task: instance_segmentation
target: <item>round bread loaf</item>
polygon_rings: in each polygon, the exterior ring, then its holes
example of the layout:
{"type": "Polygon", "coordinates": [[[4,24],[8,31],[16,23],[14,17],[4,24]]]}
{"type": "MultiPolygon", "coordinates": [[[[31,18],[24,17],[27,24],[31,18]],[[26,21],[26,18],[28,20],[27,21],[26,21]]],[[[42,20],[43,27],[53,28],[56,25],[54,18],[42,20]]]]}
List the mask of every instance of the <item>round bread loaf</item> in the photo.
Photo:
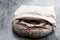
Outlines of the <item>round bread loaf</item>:
{"type": "Polygon", "coordinates": [[[28,6],[22,5],[21,7],[16,10],[14,19],[13,19],[12,23],[14,31],[21,36],[33,38],[38,38],[43,37],[48,35],[52,32],[55,31],[56,23],[56,16],[54,11],[54,7],[47,7],[33,6],[28,6]]]}

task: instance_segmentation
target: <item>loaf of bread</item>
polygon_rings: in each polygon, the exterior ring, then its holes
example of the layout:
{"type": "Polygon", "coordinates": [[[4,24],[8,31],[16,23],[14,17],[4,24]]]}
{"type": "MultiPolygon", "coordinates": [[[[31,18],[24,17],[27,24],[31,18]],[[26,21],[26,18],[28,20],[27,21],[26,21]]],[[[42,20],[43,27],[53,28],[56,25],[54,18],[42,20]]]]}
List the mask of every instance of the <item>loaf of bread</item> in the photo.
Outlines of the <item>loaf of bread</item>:
{"type": "Polygon", "coordinates": [[[56,25],[56,17],[55,13],[54,8],[53,6],[47,6],[43,7],[39,6],[30,6],[22,5],[16,10],[15,15],[13,19],[12,24],[14,31],[21,36],[33,38],[38,38],[46,36],[55,31],[56,25]]]}

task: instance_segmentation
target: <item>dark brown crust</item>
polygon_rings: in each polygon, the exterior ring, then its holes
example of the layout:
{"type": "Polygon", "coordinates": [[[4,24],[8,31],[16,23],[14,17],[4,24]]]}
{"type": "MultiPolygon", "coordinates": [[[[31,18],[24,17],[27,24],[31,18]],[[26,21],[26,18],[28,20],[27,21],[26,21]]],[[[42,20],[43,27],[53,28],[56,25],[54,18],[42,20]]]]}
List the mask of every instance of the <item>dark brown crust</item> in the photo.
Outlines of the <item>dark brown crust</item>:
{"type": "MultiPolygon", "coordinates": [[[[20,30],[20,27],[18,27],[17,26],[16,27],[12,24],[13,25],[13,30],[19,35],[24,37],[30,37],[30,38],[41,38],[41,36],[32,36],[33,34],[32,35],[28,34],[31,29],[35,30],[35,29],[39,29],[42,30],[42,28],[34,28],[34,29],[33,28],[30,28],[26,25],[25,24],[22,24],[20,23],[22,21],[22,19],[16,19],[20,21],[17,22],[18,25],[23,25],[23,28],[24,26],[27,28],[26,30],[24,30],[25,31],[25,33],[24,32],[22,32],[23,30],[20,30]]],[[[46,26],[46,24],[48,24],[48,23],[52,26],[50,23],[44,20],[43,22],[47,22],[45,25],[43,25],[43,27],[46,26]]],[[[13,22],[12,22],[13,23],[13,22]]],[[[34,35],[35,35],[35,34],[34,35]]]]}

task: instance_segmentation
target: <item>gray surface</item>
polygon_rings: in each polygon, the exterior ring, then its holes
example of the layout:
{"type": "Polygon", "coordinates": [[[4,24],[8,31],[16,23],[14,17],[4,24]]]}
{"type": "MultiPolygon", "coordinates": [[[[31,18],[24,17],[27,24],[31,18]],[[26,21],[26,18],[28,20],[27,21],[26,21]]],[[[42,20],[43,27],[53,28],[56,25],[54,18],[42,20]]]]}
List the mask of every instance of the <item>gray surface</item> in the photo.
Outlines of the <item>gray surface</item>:
{"type": "MultiPolygon", "coordinates": [[[[59,21],[60,19],[59,18],[60,18],[60,14],[59,13],[60,13],[60,5],[59,4],[60,4],[60,0],[54,0],[53,1],[51,0],[47,2],[47,0],[43,2],[43,0],[41,1],[42,0],[34,1],[34,4],[33,4],[33,1],[31,2],[32,1],[26,0],[24,1],[24,0],[0,0],[0,40],[24,40],[23,38],[19,38],[19,37],[17,37],[13,34],[13,32],[12,32],[12,25],[11,22],[12,22],[12,18],[13,18],[15,10],[21,5],[21,2],[24,5],[26,4],[26,5],[37,5],[37,6],[45,6],[46,5],[46,6],[49,5],[50,6],[50,5],[55,5],[56,6],[55,11],[57,16],[57,27],[56,27],[56,36],[58,38],[60,37],[60,31],[59,30],[60,30],[60,27],[59,26],[60,26],[60,21],[59,21]],[[55,2],[53,3],[53,2],[55,2]],[[41,3],[43,3],[41,4],[41,3]],[[22,1],[23,1],[23,2],[22,1]],[[28,1],[28,2],[27,1],[28,1]],[[49,3],[49,4],[48,4],[49,3]]],[[[28,39],[27,39],[28,40],[28,39]]],[[[60,39],[59,40],[60,40],[60,39]]]]}

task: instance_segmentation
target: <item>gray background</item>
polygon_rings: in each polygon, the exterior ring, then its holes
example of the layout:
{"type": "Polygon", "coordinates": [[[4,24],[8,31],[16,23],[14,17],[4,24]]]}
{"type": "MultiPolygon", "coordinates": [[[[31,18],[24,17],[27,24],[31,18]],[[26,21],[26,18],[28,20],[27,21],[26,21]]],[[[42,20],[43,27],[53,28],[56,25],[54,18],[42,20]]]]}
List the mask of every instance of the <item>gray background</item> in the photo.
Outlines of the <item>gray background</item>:
{"type": "Polygon", "coordinates": [[[60,20],[59,22],[60,18],[59,20],[60,16],[60,7],[59,3],[60,5],[60,0],[32,0],[34,1],[30,0],[0,0],[0,40],[19,40],[19,38],[15,36],[14,35],[12,31],[12,24],[11,24],[13,16],[14,16],[14,13],[19,6],[20,8],[21,3],[23,5],[30,5],[43,6],[55,6],[55,10],[57,18],[56,22],[57,21],[56,33],[55,33],[57,38],[59,38],[60,36],[60,30],[59,32],[60,28],[59,25],[60,27],[60,20]]]}

